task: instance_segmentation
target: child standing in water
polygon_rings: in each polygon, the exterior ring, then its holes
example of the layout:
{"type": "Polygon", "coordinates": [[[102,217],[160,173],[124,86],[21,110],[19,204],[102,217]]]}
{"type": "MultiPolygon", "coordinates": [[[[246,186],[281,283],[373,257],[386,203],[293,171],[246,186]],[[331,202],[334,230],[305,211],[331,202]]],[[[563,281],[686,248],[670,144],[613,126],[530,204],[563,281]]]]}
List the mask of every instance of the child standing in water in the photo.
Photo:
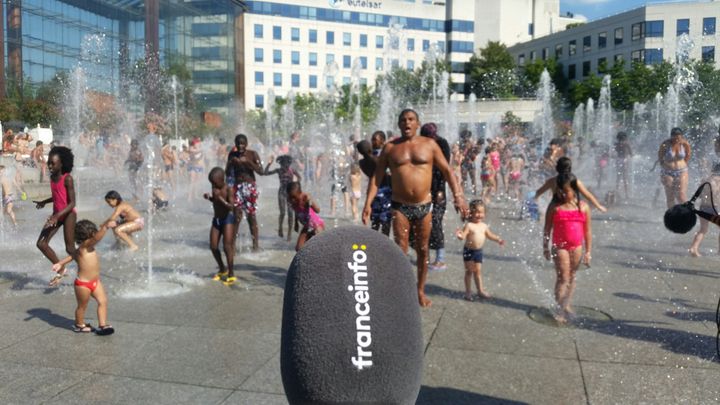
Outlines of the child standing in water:
{"type": "Polygon", "coordinates": [[[41,252],[54,264],[60,262],[54,250],[49,246],[49,242],[59,229],[63,227],[66,252],[72,257],[75,252],[75,232],[76,218],[74,181],[70,174],[74,164],[74,155],[68,147],[56,146],[51,149],[48,158],[48,168],[50,175],[51,198],[39,201],[33,201],[38,209],[42,209],[48,203],[53,203],[53,213],[47,220],[39,236],[36,245],[41,252]]]}
{"type": "Polygon", "coordinates": [[[586,265],[590,265],[592,247],[591,216],[589,205],[580,200],[580,194],[577,178],[571,173],[566,173],[558,176],[557,183],[557,204],[551,204],[548,210],[544,227],[543,252],[545,259],[554,261],[556,272],[555,297],[559,308],[555,318],[559,323],[566,323],[574,314],[570,304],[575,287],[577,271],[581,261],[586,265]],[[583,255],[583,241],[585,245],[585,251],[583,255]],[[549,246],[552,234],[552,246],[549,246]]]}
{"type": "Polygon", "coordinates": [[[0,165],[0,185],[2,196],[2,203],[3,215],[9,216],[12,222],[14,227],[17,227],[17,223],[15,215],[13,210],[14,198],[13,188],[12,183],[5,175],[5,166],[0,165]]]}
{"type": "Polygon", "coordinates": [[[299,181],[300,175],[296,170],[292,168],[293,158],[289,155],[282,155],[277,158],[277,162],[280,166],[279,168],[272,170],[269,169],[273,162],[273,157],[271,157],[264,171],[264,175],[277,174],[279,180],[278,199],[279,215],[278,236],[283,238],[283,225],[285,214],[287,211],[288,221],[287,241],[291,241],[291,233],[294,222],[294,216],[292,208],[287,204],[287,185],[296,179],[299,181]]]}
{"type": "Polygon", "coordinates": [[[222,281],[225,285],[230,286],[234,284],[236,280],[234,273],[235,233],[235,226],[236,218],[234,212],[234,196],[233,189],[226,184],[224,170],[219,167],[214,167],[210,172],[208,178],[212,186],[212,192],[203,194],[204,198],[212,202],[214,214],[210,232],[210,249],[218,265],[219,271],[212,279],[216,281],[222,281]],[[219,242],[221,236],[223,240],[223,246],[227,262],[227,268],[223,263],[221,253],[219,249],[219,242]]]}
{"type": "MultiPolygon", "coordinates": [[[[559,189],[557,179],[562,175],[572,174],[572,162],[570,158],[566,157],[562,157],[557,160],[556,166],[556,170],[558,174],[554,177],[548,178],[545,182],[535,193],[535,199],[537,199],[545,192],[552,189],[552,200],[548,208],[549,209],[551,205],[557,202],[558,194],[559,189]]],[[[577,181],[577,186],[580,194],[593,204],[600,212],[607,212],[607,210],[584,185],[578,178],[577,181]]]]}
{"type": "Polygon", "coordinates": [[[500,236],[496,235],[489,230],[489,226],[483,222],[485,217],[485,207],[482,200],[472,200],[469,205],[470,210],[469,217],[469,222],[466,223],[463,228],[456,231],[456,237],[461,240],[465,240],[465,245],[463,251],[463,259],[465,267],[465,300],[473,301],[471,290],[471,280],[473,277],[478,293],[479,299],[489,299],[491,297],[483,287],[481,273],[483,258],[483,248],[486,238],[495,242],[504,247],[505,242],[500,236]]]}
{"type": "Polygon", "coordinates": [[[360,167],[357,163],[353,163],[350,170],[351,200],[351,206],[353,217],[353,221],[359,222],[360,218],[359,217],[358,202],[361,198],[362,180],[362,175],[360,167]]]}
{"type": "Polygon", "coordinates": [[[298,251],[302,248],[307,240],[324,230],[324,221],[317,215],[320,209],[316,202],[312,201],[309,195],[302,192],[301,186],[299,182],[290,182],[287,187],[288,200],[296,214],[297,221],[303,225],[303,227],[299,234],[295,250],[298,251]]]}
{"type": "Polygon", "coordinates": [[[107,221],[108,227],[113,229],[113,232],[118,240],[121,240],[127,244],[131,252],[137,251],[139,248],[132,239],[131,234],[140,231],[144,228],[144,219],[133,206],[123,200],[118,191],[110,190],[105,197],[105,201],[110,207],[114,208],[114,212],[107,221]]]}
{"type": "Polygon", "coordinates": [[[57,274],[50,283],[51,286],[58,285],[66,271],[65,266],[75,259],[78,265],[78,273],[73,285],[78,305],[75,312],[75,323],[73,327],[73,332],[84,333],[95,331],[97,335],[109,335],[114,333],[114,328],[107,323],[107,296],[99,277],[100,271],[100,264],[95,245],[102,240],[108,228],[107,223],[101,225],[100,230],[92,221],[82,220],[77,223],[75,237],[79,247],[71,255],[53,265],[52,270],[57,274]],[[84,316],[90,297],[94,298],[98,304],[97,313],[99,326],[96,330],[89,324],[84,322],[84,316]]]}
{"type": "MultiPolygon", "coordinates": [[[[710,186],[709,189],[706,188],[701,195],[700,211],[704,211],[713,215],[717,215],[714,206],[720,202],[720,163],[717,163],[713,166],[711,175],[707,178],[703,180],[703,184],[707,182],[710,186]]],[[[709,229],[709,223],[706,219],[700,218],[700,228],[694,237],[691,245],[688,250],[691,256],[696,257],[700,257],[699,249],[700,245],[709,229]]],[[[720,249],[716,252],[720,253],[720,249]]]]}

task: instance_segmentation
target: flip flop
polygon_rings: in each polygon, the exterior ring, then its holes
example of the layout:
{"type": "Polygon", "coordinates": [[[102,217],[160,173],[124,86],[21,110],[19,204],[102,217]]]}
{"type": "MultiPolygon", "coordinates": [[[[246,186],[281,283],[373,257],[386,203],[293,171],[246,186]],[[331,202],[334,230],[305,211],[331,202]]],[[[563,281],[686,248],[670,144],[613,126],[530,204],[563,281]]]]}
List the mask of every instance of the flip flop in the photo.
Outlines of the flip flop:
{"type": "Polygon", "coordinates": [[[235,283],[236,279],[236,277],[234,276],[230,277],[228,277],[223,283],[224,285],[229,286],[233,285],[235,283]]]}
{"type": "Polygon", "coordinates": [[[82,325],[74,324],[72,330],[77,333],[88,333],[93,332],[93,328],[89,323],[88,325],[87,323],[82,325]]]}
{"type": "Polygon", "coordinates": [[[219,272],[215,274],[212,278],[212,280],[217,281],[221,281],[228,276],[229,272],[227,271],[223,272],[219,272]]]}
{"type": "Polygon", "coordinates": [[[101,336],[105,336],[110,335],[114,333],[114,328],[110,325],[106,325],[102,326],[99,326],[95,331],[96,335],[101,336]]]}

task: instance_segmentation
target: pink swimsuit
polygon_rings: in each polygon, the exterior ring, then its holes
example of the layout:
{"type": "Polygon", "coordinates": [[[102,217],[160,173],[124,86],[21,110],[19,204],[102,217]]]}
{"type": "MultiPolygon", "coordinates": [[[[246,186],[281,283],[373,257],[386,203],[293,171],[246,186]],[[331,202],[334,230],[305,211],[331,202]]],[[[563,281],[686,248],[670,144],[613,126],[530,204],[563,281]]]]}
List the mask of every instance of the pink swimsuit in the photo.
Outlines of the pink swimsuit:
{"type": "MultiPolygon", "coordinates": [[[[51,181],[50,183],[53,205],[53,214],[57,214],[66,208],[68,204],[68,199],[67,190],[65,186],[65,180],[69,173],[66,173],[61,175],[59,180],[56,182],[51,181]]],[[[59,218],[60,223],[66,218],[59,218]]],[[[72,212],[76,212],[74,208],[72,212]]]]}
{"type": "Polygon", "coordinates": [[[556,209],[553,219],[553,233],[552,238],[553,246],[558,249],[573,250],[582,246],[584,239],[584,228],[586,220],[586,214],[579,209],[565,210],[556,209]]]}
{"type": "Polygon", "coordinates": [[[311,207],[309,203],[305,208],[293,206],[293,208],[296,213],[297,219],[303,226],[307,228],[308,232],[313,232],[320,228],[324,228],[324,222],[311,207]]]}

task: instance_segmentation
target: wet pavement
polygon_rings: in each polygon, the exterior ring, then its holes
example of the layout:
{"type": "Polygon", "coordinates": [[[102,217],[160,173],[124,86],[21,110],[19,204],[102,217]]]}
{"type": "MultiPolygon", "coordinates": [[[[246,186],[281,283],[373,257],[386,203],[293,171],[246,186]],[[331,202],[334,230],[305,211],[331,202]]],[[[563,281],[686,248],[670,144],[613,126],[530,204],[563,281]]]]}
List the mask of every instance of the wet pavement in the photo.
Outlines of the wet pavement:
{"type": "MultiPolygon", "coordinates": [[[[516,219],[515,203],[503,200],[488,209],[488,224],[509,243],[504,249],[493,243],[486,245],[483,278],[492,300],[465,302],[461,242],[449,237],[459,222],[454,212],[446,215],[447,271],[430,273],[427,290],[434,305],[422,311],[425,356],[423,381],[418,404],[530,403],[534,404],[679,403],[718,403],[720,395],[717,380],[720,370],[715,353],[715,309],[720,291],[720,262],[716,244],[718,229],[711,230],[702,247],[705,257],[690,258],[686,250],[693,235],[672,235],[662,227],[663,207],[654,208],[639,197],[655,192],[650,187],[632,200],[613,207],[607,215],[594,212],[594,247],[592,268],[580,268],[574,301],[579,318],[570,326],[558,327],[548,312],[555,275],[552,264],[541,259],[540,225],[516,219]]],[[[0,404],[27,403],[286,404],[280,376],[280,334],[283,287],[294,244],[276,237],[275,179],[263,179],[261,253],[248,253],[248,230],[243,222],[236,265],[239,282],[230,288],[209,279],[217,269],[207,246],[212,207],[202,202],[191,205],[179,198],[175,207],[154,217],[152,283],[148,285],[147,246],[134,255],[114,248],[111,234],[100,245],[103,281],[109,292],[109,318],[117,332],[109,338],[71,332],[75,305],[70,276],[56,290],[45,287],[51,275],[49,263],[33,246],[48,209],[40,213],[27,203],[20,203],[17,212],[22,231],[16,233],[4,228],[0,235],[0,382],[0,404]]],[[[101,198],[111,183],[81,186],[79,217],[101,221],[111,213],[101,198]]],[[[349,224],[349,219],[333,219],[321,214],[329,226],[349,224]]],[[[88,311],[88,321],[96,325],[93,302],[88,311]]],[[[62,237],[56,237],[51,246],[62,251],[62,237]]],[[[136,241],[144,245],[148,235],[140,234],[136,241]]]]}

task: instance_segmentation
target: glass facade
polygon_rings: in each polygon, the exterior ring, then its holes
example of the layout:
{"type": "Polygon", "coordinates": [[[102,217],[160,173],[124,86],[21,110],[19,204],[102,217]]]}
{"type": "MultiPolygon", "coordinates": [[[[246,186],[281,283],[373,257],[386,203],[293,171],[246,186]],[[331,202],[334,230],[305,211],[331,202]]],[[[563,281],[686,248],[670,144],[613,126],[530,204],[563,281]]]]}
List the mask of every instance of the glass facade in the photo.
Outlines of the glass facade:
{"type": "MultiPolygon", "coordinates": [[[[13,8],[19,8],[21,22],[19,27],[9,27],[6,18],[6,62],[8,76],[17,78],[33,88],[51,80],[61,72],[68,72],[82,65],[88,88],[120,97],[127,79],[124,75],[139,61],[145,60],[145,41],[145,1],[88,0],[84,1],[54,0],[25,0],[14,3],[3,1],[6,15],[13,8]]],[[[183,64],[191,72],[195,93],[207,108],[226,107],[235,95],[235,68],[234,41],[235,17],[242,12],[238,2],[229,0],[193,2],[179,2],[172,0],[159,0],[158,37],[158,53],[161,66],[167,67],[173,64],[183,64]]],[[[254,26],[254,37],[263,37],[262,26],[254,26]]]]}

